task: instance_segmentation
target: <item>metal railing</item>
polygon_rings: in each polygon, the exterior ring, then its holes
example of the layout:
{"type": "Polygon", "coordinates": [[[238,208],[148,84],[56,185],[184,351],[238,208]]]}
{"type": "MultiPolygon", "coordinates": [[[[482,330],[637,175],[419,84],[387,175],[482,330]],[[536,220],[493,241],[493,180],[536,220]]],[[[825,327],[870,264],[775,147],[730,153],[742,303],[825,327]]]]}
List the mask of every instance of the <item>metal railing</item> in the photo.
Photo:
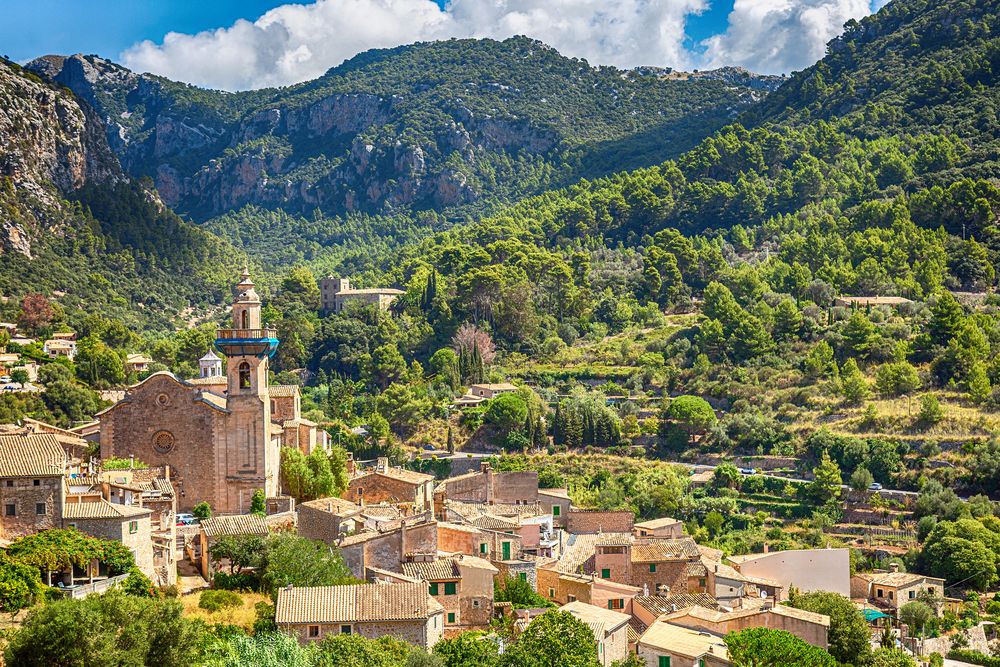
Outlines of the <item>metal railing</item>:
{"type": "Polygon", "coordinates": [[[265,328],[259,328],[255,329],[217,329],[217,338],[222,339],[265,339],[270,338],[272,339],[277,337],[275,329],[265,328]]]}

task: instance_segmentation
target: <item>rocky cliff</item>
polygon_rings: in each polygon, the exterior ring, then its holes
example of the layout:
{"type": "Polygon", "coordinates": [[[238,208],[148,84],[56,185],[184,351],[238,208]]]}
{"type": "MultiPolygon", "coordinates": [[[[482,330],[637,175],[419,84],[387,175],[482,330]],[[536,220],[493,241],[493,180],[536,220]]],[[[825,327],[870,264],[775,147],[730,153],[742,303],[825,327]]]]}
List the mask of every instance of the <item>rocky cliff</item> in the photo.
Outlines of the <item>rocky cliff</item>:
{"type": "Polygon", "coordinates": [[[458,40],[365,52],[313,81],[283,89],[228,93],[200,89],[129,70],[94,56],[47,56],[30,63],[27,68],[69,88],[95,108],[107,125],[108,141],[129,174],[152,177],[165,202],[201,219],[250,204],[304,213],[319,208],[329,213],[378,212],[418,208],[445,208],[491,197],[512,198],[571,181],[582,174],[594,174],[579,162],[581,154],[591,161],[603,145],[615,146],[604,172],[635,166],[620,159],[665,159],[680,152],[724,123],[760,96],[760,83],[750,75],[739,80],[723,77],[681,81],[643,76],[564,57],[537,41],[517,37],[506,41],[458,40]],[[627,144],[641,136],[641,151],[627,144]]]}
{"type": "Polygon", "coordinates": [[[89,107],[82,105],[69,91],[57,88],[12,63],[0,62],[0,180],[3,184],[2,200],[5,204],[0,215],[0,243],[4,250],[13,250],[28,256],[32,254],[32,239],[48,219],[48,213],[62,205],[62,196],[89,183],[113,182],[122,178],[117,160],[105,141],[102,124],[89,107]],[[16,200],[29,203],[28,207],[13,205],[16,200]]]}

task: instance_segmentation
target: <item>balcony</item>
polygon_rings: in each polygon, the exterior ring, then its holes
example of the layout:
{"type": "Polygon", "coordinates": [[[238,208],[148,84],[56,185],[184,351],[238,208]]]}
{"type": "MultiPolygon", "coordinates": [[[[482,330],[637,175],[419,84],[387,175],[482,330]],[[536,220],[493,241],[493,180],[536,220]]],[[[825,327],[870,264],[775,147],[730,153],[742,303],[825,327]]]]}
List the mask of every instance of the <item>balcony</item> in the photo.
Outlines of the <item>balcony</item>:
{"type": "Polygon", "coordinates": [[[265,328],[259,329],[217,329],[217,339],[240,340],[271,339],[277,339],[277,333],[275,329],[265,328]]]}
{"type": "Polygon", "coordinates": [[[279,345],[276,329],[261,328],[257,329],[217,329],[217,338],[215,342],[215,348],[227,357],[248,356],[256,356],[260,358],[273,356],[279,345]]]}

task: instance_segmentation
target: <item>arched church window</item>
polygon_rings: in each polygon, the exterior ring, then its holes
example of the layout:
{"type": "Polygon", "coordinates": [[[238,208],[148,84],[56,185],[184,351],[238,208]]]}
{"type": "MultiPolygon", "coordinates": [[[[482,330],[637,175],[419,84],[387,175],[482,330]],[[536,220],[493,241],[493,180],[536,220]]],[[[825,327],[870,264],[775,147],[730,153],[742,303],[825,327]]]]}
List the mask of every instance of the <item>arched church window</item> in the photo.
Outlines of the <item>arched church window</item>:
{"type": "Polygon", "coordinates": [[[167,431],[159,431],[153,435],[153,448],[159,453],[164,454],[168,453],[173,449],[175,441],[173,434],[167,431]]]}
{"type": "Polygon", "coordinates": [[[239,374],[239,387],[242,389],[247,389],[251,387],[251,371],[249,363],[244,361],[240,365],[238,370],[239,374]]]}
{"type": "Polygon", "coordinates": [[[249,313],[245,309],[242,313],[242,329],[249,329],[249,313]]]}

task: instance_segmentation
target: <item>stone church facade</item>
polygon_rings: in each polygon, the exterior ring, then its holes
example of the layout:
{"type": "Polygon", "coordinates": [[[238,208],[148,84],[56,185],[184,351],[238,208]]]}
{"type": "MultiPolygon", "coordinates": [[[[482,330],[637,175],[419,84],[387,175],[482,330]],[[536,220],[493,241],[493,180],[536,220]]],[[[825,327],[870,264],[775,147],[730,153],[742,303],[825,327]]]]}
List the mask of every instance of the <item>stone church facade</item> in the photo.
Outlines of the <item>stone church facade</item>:
{"type": "MultiPolygon", "coordinates": [[[[297,387],[268,385],[268,364],[278,345],[275,331],[261,325],[261,301],[247,272],[243,273],[232,308],[232,328],[218,330],[215,349],[227,358],[224,382],[205,382],[206,372],[203,368],[201,378],[186,382],[167,372],[156,373],[129,389],[122,400],[99,414],[102,458],[133,457],[152,466],[169,465],[178,497],[178,510],[185,511],[206,500],[217,514],[248,512],[253,491],[261,488],[269,498],[280,493],[279,463],[281,446],[299,447],[307,452],[316,446],[327,446],[326,434],[300,415],[297,387]]],[[[215,379],[222,375],[220,358],[215,379]]]]}

